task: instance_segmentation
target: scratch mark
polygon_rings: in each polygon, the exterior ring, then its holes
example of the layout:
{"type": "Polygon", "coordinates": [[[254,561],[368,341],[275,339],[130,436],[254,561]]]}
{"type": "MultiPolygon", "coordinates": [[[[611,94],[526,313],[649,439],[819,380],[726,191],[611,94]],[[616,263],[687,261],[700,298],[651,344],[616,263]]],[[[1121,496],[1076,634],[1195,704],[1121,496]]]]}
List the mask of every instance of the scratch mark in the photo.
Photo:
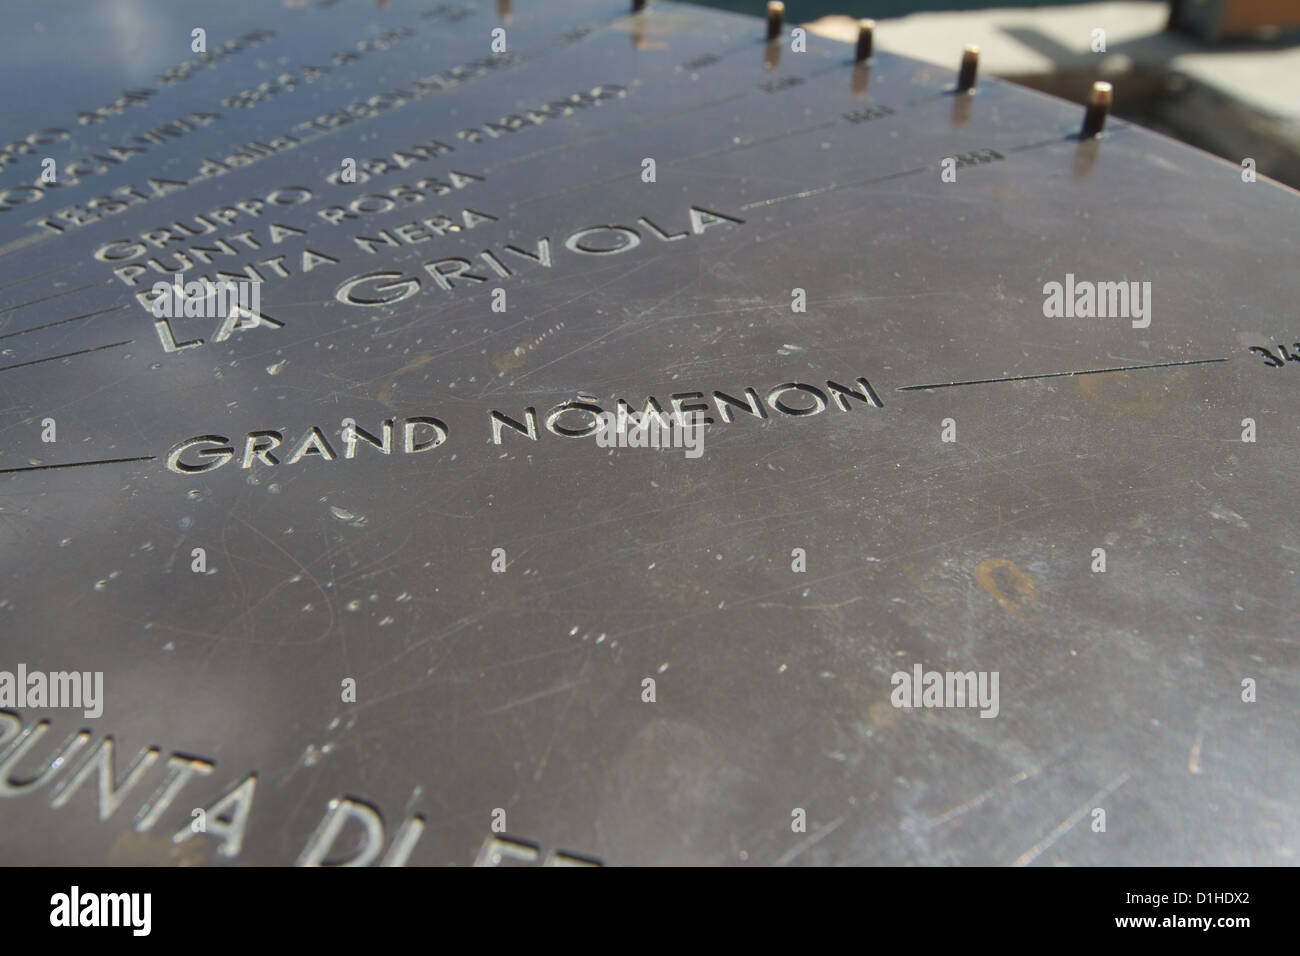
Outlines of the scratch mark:
{"type": "Polygon", "coordinates": [[[1009,785],[1013,786],[1035,775],[1040,771],[1036,769],[1022,771],[1003,784],[998,784],[978,795],[952,808],[941,815],[925,822],[924,827],[927,830],[946,824],[983,804],[992,795],[1002,790],[1009,785]]]}
{"type": "Polygon", "coordinates": [[[1013,865],[1018,867],[1027,865],[1048,849],[1071,829],[1098,803],[1128,781],[1129,775],[1126,771],[1091,797],[1088,802],[1080,806],[1040,841],[1029,848],[1016,859],[1013,865]]]}
{"type": "Polygon", "coordinates": [[[551,696],[562,693],[579,686],[580,681],[574,680],[516,699],[493,709],[481,712],[479,716],[490,716],[551,696]]]}
{"type": "Polygon", "coordinates": [[[1203,731],[1198,731],[1189,754],[1188,769],[1190,773],[1197,775],[1201,773],[1200,761],[1200,757],[1203,741],[1203,731]]]}
{"type": "Polygon", "coordinates": [[[816,831],[780,857],[776,862],[775,866],[785,866],[836,830],[843,823],[845,818],[841,816],[816,831]]]}
{"type": "Polygon", "coordinates": [[[838,603],[809,605],[792,605],[781,603],[760,603],[754,606],[761,608],[779,607],[789,609],[809,611],[838,609],[864,599],[864,595],[860,595],[838,603]]]}

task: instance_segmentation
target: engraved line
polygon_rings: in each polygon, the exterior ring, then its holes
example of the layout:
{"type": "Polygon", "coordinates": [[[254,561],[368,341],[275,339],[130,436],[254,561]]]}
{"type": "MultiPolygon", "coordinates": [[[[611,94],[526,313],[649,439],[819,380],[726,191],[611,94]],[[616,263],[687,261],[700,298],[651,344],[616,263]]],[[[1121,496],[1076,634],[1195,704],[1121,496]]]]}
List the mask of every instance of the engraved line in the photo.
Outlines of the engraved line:
{"type": "Polygon", "coordinates": [[[770,205],[792,199],[800,199],[839,189],[870,185],[905,176],[912,175],[934,168],[930,166],[924,166],[889,174],[871,179],[841,184],[835,184],[784,196],[751,202],[740,207],[741,212],[757,207],[770,205]]]}
{"type": "MultiPolygon", "coordinates": [[[[489,173],[545,154],[572,149],[631,130],[636,130],[684,115],[722,105],[753,94],[757,87],[743,89],[714,100],[655,116],[640,122],[626,123],[610,131],[560,145],[541,149],[534,153],[516,157],[486,168],[485,172],[489,173]]],[[[674,68],[674,72],[688,72],[697,73],[708,66],[716,65],[731,54],[752,50],[756,45],[765,47],[766,41],[748,41],[743,44],[718,54],[716,60],[695,70],[687,70],[685,63],[674,68]]],[[[816,78],[824,73],[844,68],[844,62],[837,62],[807,75],[816,78]]]]}
{"type": "MultiPolygon", "coordinates": [[[[1007,148],[1007,152],[1011,153],[1028,151],[1054,145],[1073,143],[1077,144],[1081,142],[1079,133],[1075,131],[1049,139],[1007,148]]],[[[1108,120],[1108,124],[1104,136],[1119,135],[1131,129],[1131,125],[1115,119],[1113,115],[1108,120]]]]}
{"type": "Polygon", "coordinates": [[[710,158],[744,150],[781,141],[792,137],[827,128],[836,124],[839,119],[832,119],[814,125],[793,130],[745,143],[737,144],[716,149],[671,161],[663,165],[672,167],[700,159],[710,158]]]}
{"type": "Polygon", "coordinates": [[[51,275],[69,268],[70,264],[53,269],[41,273],[37,273],[5,284],[0,286],[1,290],[45,276],[51,275]]]}
{"type": "MultiPolygon", "coordinates": [[[[7,256],[27,246],[41,242],[57,234],[47,231],[43,233],[33,232],[23,237],[18,238],[0,246],[0,257],[7,256]]],[[[39,222],[39,220],[26,222],[25,225],[32,225],[39,222]]]]}
{"type": "Polygon", "coordinates": [[[0,314],[16,310],[24,307],[53,299],[87,289],[93,288],[97,286],[110,284],[111,280],[103,280],[103,281],[90,284],[61,292],[35,300],[0,309],[0,314]]]}
{"type": "MultiPolygon", "coordinates": [[[[753,141],[712,150],[663,163],[660,166],[669,168],[702,159],[710,158],[767,144],[825,128],[835,124],[835,119],[811,126],[753,141]]],[[[580,190],[603,185],[629,178],[634,178],[640,175],[639,171],[633,171],[604,179],[581,183],[565,189],[535,197],[518,201],[516,205],[522,206],[556,197],[580,190]]]]}
{"type": "MultiPolygon", "coordinates": [[[[1054,138],[1008,148],[1007,152],[1011,153],[1028,151],[1049,146],[1071,143],[1079,144],[1084,141],[1080,139],[1080,134],[1076,131],[1054,138]]],[[[1131,125],[1115,120],[1112,114],[1103,137],[1113,137],[1124,133],[1131,129],[1131,125]]]]}
{"type": "Polygon", "coordinates": [[[131,344],[133,340],[126,341],[104,345],[63,354],[2,367],[0,367],[0,372],[44,363],[84,354],[131,344]]]}
{"type": "Polygon", "coordinates": [[[95,465],[138,462],[156,460],[156,456],[142,456],[140,457],[110,459],[57,464],[42,465],[0,469],[0,474],[10,474],[24,472],[83,467],[95,465]]]}
{"type": "Polygon", "coordinates": [[[549,154],[585,146],[597,141],[620,135],[628,131],[639,130],[651,125],[668,121],[686,114],[707,109],[730,102],[748,95],[748,91],[743,91],[702,104],[656,116],[639,123],[626,123],[608,132],[572,141],[559,145],[545,148],[507,160],[485,168],[485,174],[491,174],[505,168],[549,154]]]}
{"type": "Polygon", "coordinates": [[[1078,376],[1138,370],[1186,366],[1227,362],[1228,358],[1212,358],[1214,359],[1193,360],[1086,370],[1046,373],[998,378],[896,387],[897,391],[923,390],[961,386],[1033,380],[1060,377],[1078,376]]]}
{"type": "MultiPolygon", "coordinates": [[[[740,207],[741,211],[792,199],[801,199],[840,189],[861,187],[874,184],[903,176],[912,175],[937,168],[933,164],[875,178],[822,187],[780,197],[752,202],[740,207]]],[[[1078,136],[1070,135],[1013,147],[1005,147],[1009,153],[1020,152],[1072,141],[1078,136]]],[[[1116,128],[1117,132],[1126,127],[1116,128]]]]}
{"type": "Polygon", "coordinates": [[[125,304],[116,307],[100,310],[26,329],[0,335],[0,339],[5,339],[56,326],[124,309],[128,308],[125,304]]]}

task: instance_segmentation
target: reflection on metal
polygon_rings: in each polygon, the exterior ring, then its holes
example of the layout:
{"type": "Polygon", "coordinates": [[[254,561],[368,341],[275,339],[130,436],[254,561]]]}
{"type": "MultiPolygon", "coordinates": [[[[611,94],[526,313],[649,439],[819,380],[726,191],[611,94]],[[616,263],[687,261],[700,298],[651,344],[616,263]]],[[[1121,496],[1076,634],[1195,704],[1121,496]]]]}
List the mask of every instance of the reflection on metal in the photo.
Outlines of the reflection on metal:
{"type": "Polygon", "coordinates": [[[776,60],[753,19],[660,2],[636,17],[608,0],[515,5],[506,53],[489,48],[505,6],[319,5],[295,11],[235,0],[208,11],[209,57],[124,40],[189,34],[188,14],[48,10],[9,31],[3,70],[48,63],[43,96],[9,103],[0,220],[0,850],[8,863],[257,864],[923,863],[1081,864],[1289,862],[1296,849],[1300,768],[1292,641],[1300,541],[1289,511],[1297,466],[1296,194],[1124,122],[1080,140],[1076,107],[989,78],[976,97],[954,95],[947,71],[875,52],[870,77],[850,46],[817,40],[776,60]],[[266,319],[151,313],[149,290],[178,271],[195,280],[259,281],[266,319]],[[662,422],[704,415],[702,452],[596,439],[599,423],[622,412],[662,422]],[[99,718],[6,680],[29,673],[104,676],[99,718]]]}
{"type": "Polygon", "coordinates": [[[867,95],[870,76],[870,63],[863,62],[855,64],[851,72],[851,86],[854,97],[860,99],[867,95]]]}

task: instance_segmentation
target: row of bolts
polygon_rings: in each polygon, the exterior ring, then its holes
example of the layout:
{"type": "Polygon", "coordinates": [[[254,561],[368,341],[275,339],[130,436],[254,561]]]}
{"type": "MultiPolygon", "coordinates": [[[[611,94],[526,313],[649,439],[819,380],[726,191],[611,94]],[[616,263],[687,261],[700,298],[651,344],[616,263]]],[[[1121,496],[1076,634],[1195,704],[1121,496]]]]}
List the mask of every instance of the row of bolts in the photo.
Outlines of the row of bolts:
{"type": "MultiPolygon", "coordinates": [[[[1113,87],[1109,82],[1097,81],[1092,86],[1080,134],[1081,140],[1096,137],[1102,130],[1113,99],[1113,87]]],[[[969,44],[964,48],[955,92],[968,94],[974,92],[979,56],[979,46],[969,44]]],[[[859,19],[858,24],[858,35],[855,54],[855,63],[862,64],[869,60],[872,55],[875,21],[871,19],[859,19]]],[[[769,0],[767,7],[767,40],[771,42],[779,38],[782,32],[785,8],[785,4],[779,0],[769,0]]],[[[647,0],[632,0],[633,13],[639,13],[645,10],[647,0]]]]}

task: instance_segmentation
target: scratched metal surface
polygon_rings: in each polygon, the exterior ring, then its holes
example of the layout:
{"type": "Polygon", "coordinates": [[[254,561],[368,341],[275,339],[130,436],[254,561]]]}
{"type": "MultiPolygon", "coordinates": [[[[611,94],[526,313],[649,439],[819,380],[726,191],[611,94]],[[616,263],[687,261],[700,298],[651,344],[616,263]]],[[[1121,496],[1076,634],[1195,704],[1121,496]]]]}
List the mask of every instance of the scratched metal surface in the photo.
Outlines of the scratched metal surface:
{"type": "Polygon", "coordinates": [[[359,809],[330,845],[330,860],[403,851],[412,865],[589,858],[608,864],[1292,863],[1300,830],[1296,628],[1296,364],[1269,367],[1249,346],[1288,347],[1298,338],[1297,195],[1163,138],[1113,120],[1101,141],[1078,143],[1078,108],[991,80],[959,98],[942,70],[886,55],[855,71],[850,48],[812,37],[806,53],[764,46],[760,20],[661,3],[636,20],[616,1],[570,0],[505,13],[495,4],[271,7],[104,4],[74,16],[19,2],[4,40],[6,89],[4,142],[50,126],[75,133],[0,171],[5,189],[38,180],[41,155],[72,161],[195,110],[223,117],[0,218],[0,669],[103,671],[104,711],[0,707],[0,863],[287,864],[300,859],[334,799],[368,805],[383,829],[365,836],[359,809]],[[262,266],[262,311],[280,324],[215,335],[221,319],[175,319],[170,352],[135,294],[167,276],[151,269],[129,284],[95,250],[290,185],[312,197],[131,258],[136,263],[252,229],[238,262],[262,266]],[[712,416],[699,459],[672,450],[608,449],[546,429],[547,412],[561,403],[672,398],[868,379],[883,408],[850,399],[814,415],[712,416]],[[203,159],[295,130],[300,146],[93,221],[33,221],[155,176],[189,181],[203,159]],[[1000,673],[1000,713],[891,707],[891,674],[924,668],[1000,673]],[[438,93],[331,131],[297,127],[323,113],[489,55],[489,31],[504,24],[514,60],[438,93]],[[1043,285],[1066,277],[1151,282],[1151,320],[1044,318],[1043,285]],[[342,418],[371,430],[417,415],[440,419],[449,438],[427,452],[343,455],[342,418]],[[413,34],[241,110],[220,99],[401,25],[413,34]],[[205,25],[211,43],[256,28],[276,35],[170,87],[150,78],[187,57],[190,26],[205,25]],[[456,170],[464,189],[333,224],[318,210],[456,170]],[[327,182],[344,157],[382,157],[434,138],[453,150],[353,185],[327,182]],[[427,241],[365,250],[352,238],[467,209],[492,217],[427,241]],[[173,445],[205,434],[228,440],[237,458],[202,475],[168,470],[173,445]],[[483,125],[600,87],[603,99],[508,130],[483,125]],[[115,750],[110,801],[77,769],[110,736],[115,750]],[[280,432],[279,465],[240,466],[246,434],[280,432]],[[459,256],[487,278],[442,288],[422,264],[459,256]],[[159,92],[89,128],[74,118],[142,85],[159,92]],[[192,809],[248,811],[242,825],[192,834],[192,809]],[[379,272],[366,294],[409,297],[375,307],[340,300],[348,279],[379,272]],[[523,422],[528,406],[539,415],[536,442],[507,427],[494,444],[491,410],[523,422]],[[166,762],[179,753],[208,768],[167,793],[166,762]],[[337,458],[285,454],[314,425],[337,458]],[[942,158],[991,150],[1003,158],[940,176],[942,158]],[[55,756],[83,728],[89,739],[63,762],[55,756]],[[205,548],[208,573],[191,572],[192,548],[205,548]],[[303,248],[330,258],[304,273],[303,248]],[[243,805],[217,803],[244,782],[243,805]]]}

